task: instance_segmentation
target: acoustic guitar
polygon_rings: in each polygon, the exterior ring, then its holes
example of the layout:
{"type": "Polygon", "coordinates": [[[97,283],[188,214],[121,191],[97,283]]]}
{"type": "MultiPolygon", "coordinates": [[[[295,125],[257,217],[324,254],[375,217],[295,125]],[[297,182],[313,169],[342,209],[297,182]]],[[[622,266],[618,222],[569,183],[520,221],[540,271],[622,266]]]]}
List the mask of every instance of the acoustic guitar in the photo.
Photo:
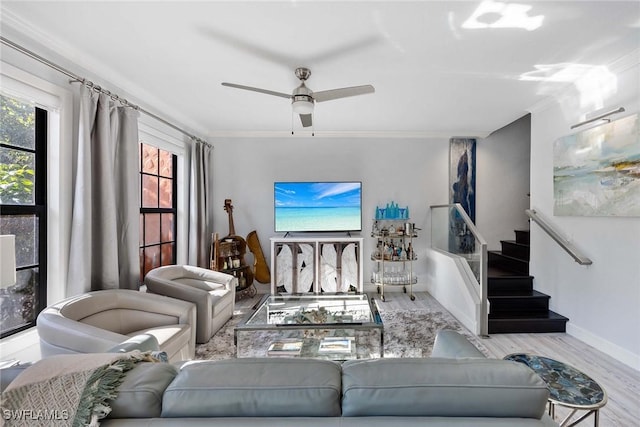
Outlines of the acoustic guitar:
{"type": "Polygon", "coordinates": [[[271,280],[270,275],[270,271],[262,250],[258,236],[255,230],[249,233],[246,238],[247,244],[254,257],[254,278],[261,283],[270,283],[271,280]]]}

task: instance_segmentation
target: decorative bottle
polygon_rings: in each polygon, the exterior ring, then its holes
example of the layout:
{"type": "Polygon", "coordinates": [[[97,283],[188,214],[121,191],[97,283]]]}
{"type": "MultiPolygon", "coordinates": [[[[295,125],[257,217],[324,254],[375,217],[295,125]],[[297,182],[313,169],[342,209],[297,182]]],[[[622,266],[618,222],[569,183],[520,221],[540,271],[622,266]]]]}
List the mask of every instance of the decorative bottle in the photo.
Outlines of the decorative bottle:
{"type": "Polygon", "coordinates": [[[375,250],[373,255],[374,259],[378,260],[382,258],[381,253],[381,244],[382,243],[378,242],[375,250]]]}

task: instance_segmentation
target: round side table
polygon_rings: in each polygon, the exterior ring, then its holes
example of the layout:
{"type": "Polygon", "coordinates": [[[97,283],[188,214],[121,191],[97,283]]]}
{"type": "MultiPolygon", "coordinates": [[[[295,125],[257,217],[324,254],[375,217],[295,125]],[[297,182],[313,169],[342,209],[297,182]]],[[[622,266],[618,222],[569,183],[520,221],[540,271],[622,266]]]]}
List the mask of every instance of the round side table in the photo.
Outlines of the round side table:
{"type": "Polygon", "coordinates": [[[599,410],[607,403],[607,396],[605,390],[594,380],[584,373],[562,362],[550,358],[529,354],[518,353],[506,355],[504,359],[525,364],[540,376],[547,385],[550,393],[549,400],[549,415],[555,420],[555,404],[573,409],[560,424],[561,427],[571,427],[585,420],[589,415],[594,414],[594,427],[599,426],[599,410]],[[578,410],[587,411],[578,418],[572,421],[571,419],[578,410]]]}

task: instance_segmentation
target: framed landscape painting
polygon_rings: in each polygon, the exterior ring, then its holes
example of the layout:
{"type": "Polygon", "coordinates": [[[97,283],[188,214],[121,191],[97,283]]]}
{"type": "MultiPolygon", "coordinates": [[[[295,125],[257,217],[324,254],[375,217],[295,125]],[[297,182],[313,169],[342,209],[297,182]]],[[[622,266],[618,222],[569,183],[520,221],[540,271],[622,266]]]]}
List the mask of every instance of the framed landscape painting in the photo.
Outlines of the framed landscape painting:
{"type": "Polygon", "coordinates": [[[639,115],[636,114],[559,139],[554,142],[554,166],[553,170],[554,196],[554,214],[561,216],[616,216],[635,217],[640,216],[640,148],[639,115]]]}

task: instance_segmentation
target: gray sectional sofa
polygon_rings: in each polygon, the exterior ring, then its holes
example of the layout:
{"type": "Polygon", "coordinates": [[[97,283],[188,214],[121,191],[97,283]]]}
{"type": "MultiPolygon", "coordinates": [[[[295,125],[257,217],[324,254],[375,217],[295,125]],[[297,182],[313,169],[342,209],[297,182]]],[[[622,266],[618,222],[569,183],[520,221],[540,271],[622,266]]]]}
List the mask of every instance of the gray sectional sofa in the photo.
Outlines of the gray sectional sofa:
{"type": "Polygon", "coordinates": [[[452,331],[441,331],[438,335],[431,358],[379,359],[347,361],[343,363],[299,358],[254,358],[213,361],[192,361],[177,363],[141,363],[129,372],[120,387],[118,397],[111,402],[112,412],[101,423],[102,427],[148,426],[350,426],[558,426],[546,414],[548,391],[541,379],[526,366],[513,362],[486,358],[462,336],[452,331]]]}

